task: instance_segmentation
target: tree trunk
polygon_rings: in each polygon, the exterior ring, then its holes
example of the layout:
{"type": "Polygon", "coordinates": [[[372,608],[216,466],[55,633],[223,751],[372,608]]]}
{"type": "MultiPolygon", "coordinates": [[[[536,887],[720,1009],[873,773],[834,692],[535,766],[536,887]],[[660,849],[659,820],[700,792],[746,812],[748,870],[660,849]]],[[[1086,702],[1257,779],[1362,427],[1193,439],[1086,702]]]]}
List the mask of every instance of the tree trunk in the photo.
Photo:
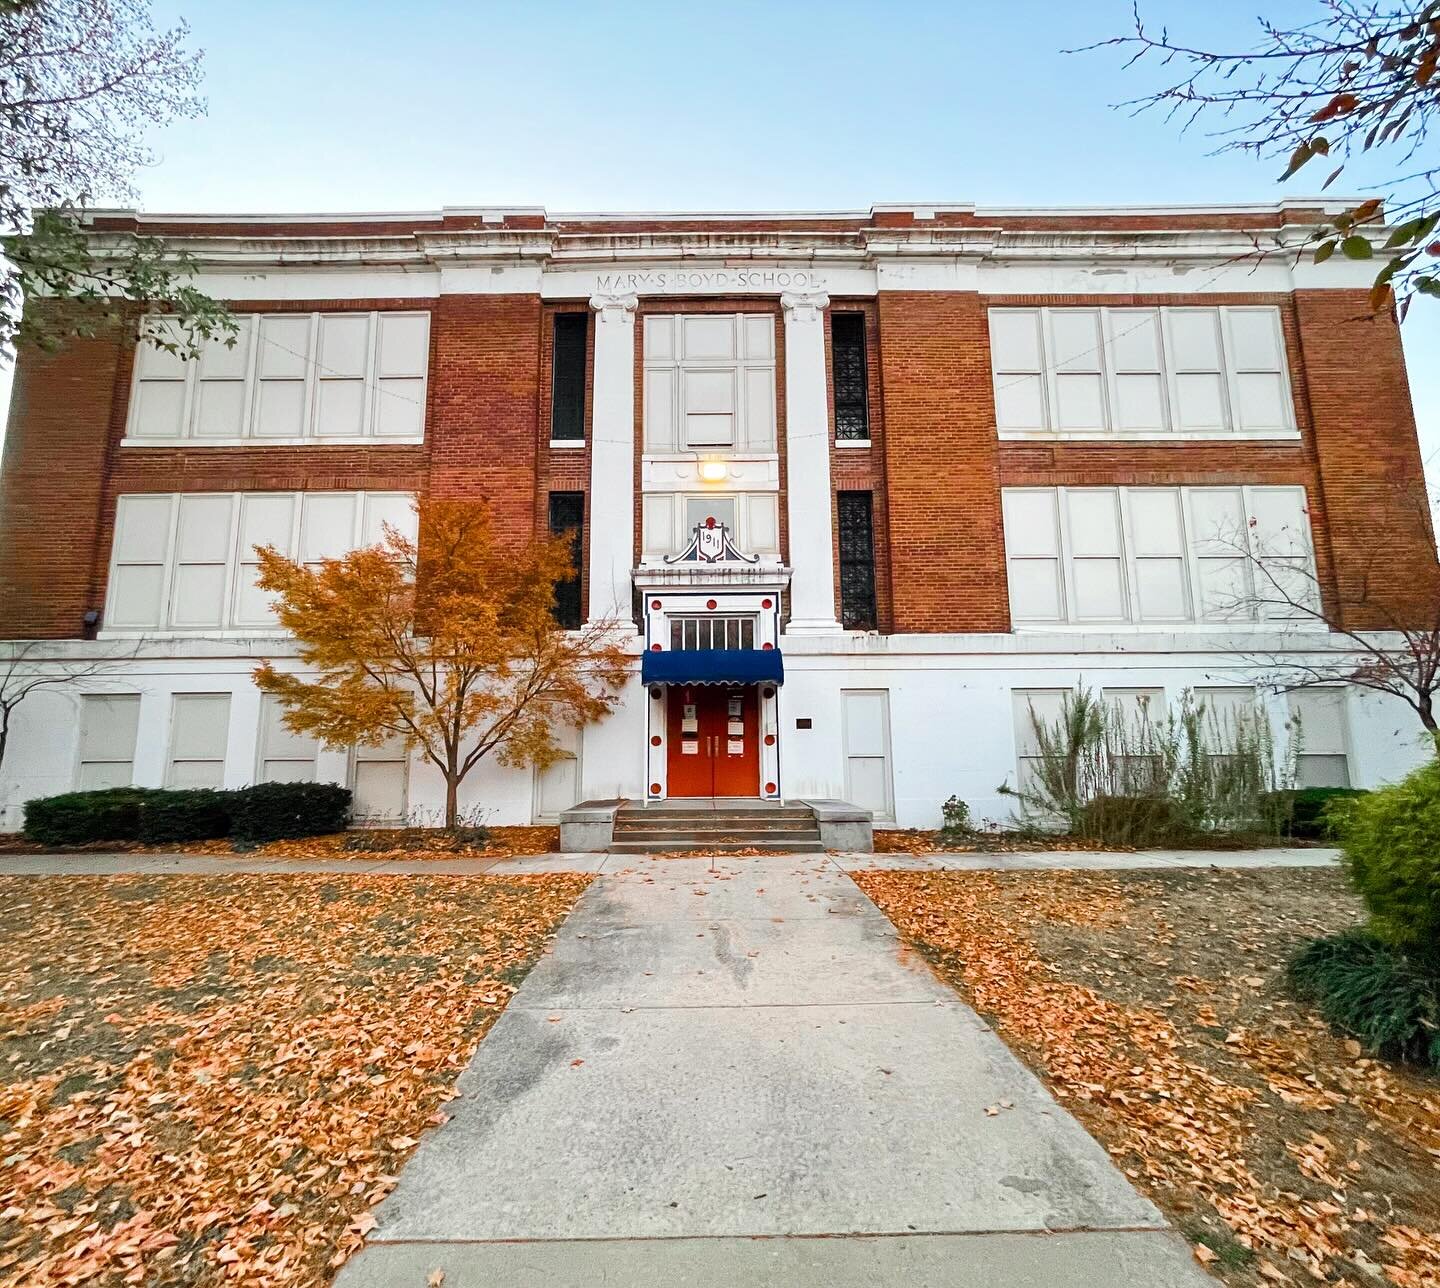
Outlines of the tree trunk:
{"type": "Polygon", "coordinates": [[[1432,705],[1433,695],[1429,693],[1421,693],[1417,705],[1417,710],[1421,721],[1425,728],[1433,735],[1440,733],[1440,728],[1437,724],[1432,705]]]}
{"type": "Polygon", "coordinates": [[[458,776],[452,773],[446,773],[445,827],[452,830],[458,825],[458,776]]]}

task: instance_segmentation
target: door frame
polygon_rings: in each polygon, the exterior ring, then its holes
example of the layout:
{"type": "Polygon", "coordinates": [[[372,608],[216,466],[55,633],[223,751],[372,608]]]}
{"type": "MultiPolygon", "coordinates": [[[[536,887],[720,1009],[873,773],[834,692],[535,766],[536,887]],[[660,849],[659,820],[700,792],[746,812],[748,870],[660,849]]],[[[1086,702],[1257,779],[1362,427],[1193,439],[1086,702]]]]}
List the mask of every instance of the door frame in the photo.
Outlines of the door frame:
{"type": "Polygon", "coordinates": [[[895,822],[894,767],[891,730],[890,690],[886,688],[846,688],[840,690],[842,726],[841,747],[846,800],[855,804],[851,776],[849,743],[850,737],[850,718],[848,696],[853,695],[878,695],[881,700],[883,716],[885,811],[883,815],[876,815],[875,822],[891,823],[895,822]]]}

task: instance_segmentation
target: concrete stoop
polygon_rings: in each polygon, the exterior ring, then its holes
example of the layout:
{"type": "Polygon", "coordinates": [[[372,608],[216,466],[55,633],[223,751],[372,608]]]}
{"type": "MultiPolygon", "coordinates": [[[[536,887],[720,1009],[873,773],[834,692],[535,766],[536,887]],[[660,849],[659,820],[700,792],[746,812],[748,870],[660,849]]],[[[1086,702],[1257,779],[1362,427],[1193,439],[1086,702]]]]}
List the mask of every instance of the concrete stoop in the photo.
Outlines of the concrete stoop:
{"type": "Polygon", "coordinates": [[[831,851],[866,854],[873,851],[872,812],[839,800],[805,799],[786,802],[710,799],[640,802],[620,799],[583,802],[560,814],[561,850],[566,853],[607,852],[621,854],[689,853],[700,854],[754,853],[767,854],[798,854],[831,851]]]}

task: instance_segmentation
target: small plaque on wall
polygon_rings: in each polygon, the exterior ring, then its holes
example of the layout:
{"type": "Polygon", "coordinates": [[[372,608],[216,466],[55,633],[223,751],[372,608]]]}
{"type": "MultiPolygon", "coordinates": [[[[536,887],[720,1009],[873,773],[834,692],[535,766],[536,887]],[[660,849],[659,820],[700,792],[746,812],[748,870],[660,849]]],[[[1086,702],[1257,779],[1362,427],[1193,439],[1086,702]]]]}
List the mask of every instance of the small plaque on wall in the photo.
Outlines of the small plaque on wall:
{"type": "Polygon", "coordinates": [[[796,729],[807,730],[812,729],[812,718],[796,718],[796,729]]]}

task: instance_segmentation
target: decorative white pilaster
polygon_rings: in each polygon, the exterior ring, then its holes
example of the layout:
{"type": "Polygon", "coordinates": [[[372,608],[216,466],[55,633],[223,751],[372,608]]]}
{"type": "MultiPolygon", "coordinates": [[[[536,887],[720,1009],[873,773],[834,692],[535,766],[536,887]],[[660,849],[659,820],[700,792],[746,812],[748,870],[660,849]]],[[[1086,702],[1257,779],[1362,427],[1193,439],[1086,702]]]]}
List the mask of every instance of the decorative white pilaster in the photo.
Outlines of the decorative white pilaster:
{"type": "Polygon", "coordinates": [[[593,623],[612,618],[628,629],[632,619],[631,574],[634,556],[634,471],[635,467],[634,392],[634,319],[638,301],[636,294],[596,294],[590,301],[596,317],[594,352],[588,571],[588,621],[593,623]]]}
{"type": "Polygon", "coordinates": [[[786,392],[787,508],[791,580],[789,634],[838,633],[834,587],[828,410],[824,334],[824,312],[830,300],[824,291],[783,293],[780,300],[784,311],[786,392]]]}

